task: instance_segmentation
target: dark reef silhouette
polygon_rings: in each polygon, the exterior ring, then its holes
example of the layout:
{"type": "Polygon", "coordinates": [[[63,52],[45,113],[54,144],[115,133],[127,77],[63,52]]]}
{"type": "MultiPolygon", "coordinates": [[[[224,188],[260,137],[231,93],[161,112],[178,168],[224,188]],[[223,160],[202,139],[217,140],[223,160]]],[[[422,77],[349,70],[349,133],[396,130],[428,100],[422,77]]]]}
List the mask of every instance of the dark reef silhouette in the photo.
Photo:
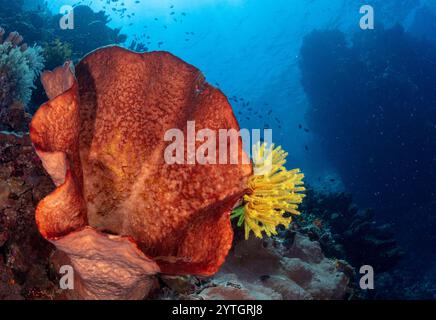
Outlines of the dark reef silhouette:
{"type": "Polygon", "coordinates": [[[369,32],[358,32],[348,40],[342,32],[335,30],[315,31],[306,36],[302,47],[300,64],[303,85],[310,103],[307,117],[311,127],[327,156],[341,175],[348,191],[353,192],[358,203],[375,208],[378,218],[394,223],[397,238],[409,248],[410,257],[417,249],[421,254],[419,260],[413,262],[420,271],[430,268],[435,260],[434,249],[435,212],[426,208],[435,199],[436,184],[436,45],[411,35],[399,25],[389,29],[379,28],[369,32]]]}
{"type": "Polygon", "coordinates": [[[104,11],[94,12],[90,7],[83,5],[79,5],[74,8],[75,19],[74,22],[74,29],[70,30],[63,30],[58,27],[61,15],[56,15],[50,20],[49,25],[54,31],[53,36],[60,39],[64,42],[71,44],[73,48],[73,58],[78,59],[82,58],[86,54],[97,48],[111,44],[118,44],[126,41],[126,35],[120,34],[120,29],[113,29],[107,26],[110,21],[109,17],[104,11]]]}
{"type": "MultiPolygon", "coordinates": [[[[116,29],[112,28],[107,25],[110,21],[108,16],[104,11],[94,12],[89,6],[81,5],[75,7],[75,14],[74,29],[63,30],[59,28],[59,21],[62,15],[53,15],[45,6],[36,11],[23,10],[23,1],[0,0],[0,27],[6,30],[13,31],[17,31],[25,40],[28,45],[32,45],[36,43],[43,47],[45,60],[45,69],[51,69],[60,65],[67,60],[71,59],[76,62],[87,53],[103,46],[123,43],[126,39],[126,35],[120,33],[120,29],[116,29]]],[[[27,110],[33,113],[39,105],[43,103],[47,98],[39,80],[32,95],[32,103],[27,110]]]]}

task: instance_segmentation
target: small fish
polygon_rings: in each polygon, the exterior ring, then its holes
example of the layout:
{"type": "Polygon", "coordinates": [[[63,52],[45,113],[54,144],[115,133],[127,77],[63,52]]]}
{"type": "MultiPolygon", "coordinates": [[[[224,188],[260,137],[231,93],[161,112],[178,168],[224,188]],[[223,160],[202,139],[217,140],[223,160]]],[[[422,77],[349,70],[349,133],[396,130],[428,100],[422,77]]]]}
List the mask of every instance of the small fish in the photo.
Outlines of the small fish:
{"type": "Polygon", "coordinates": [[[260,280],[263,281],[265,281],[269,279],[271,277],[268,275],[262,275],[261,277],[260,275],[260,280]]]}

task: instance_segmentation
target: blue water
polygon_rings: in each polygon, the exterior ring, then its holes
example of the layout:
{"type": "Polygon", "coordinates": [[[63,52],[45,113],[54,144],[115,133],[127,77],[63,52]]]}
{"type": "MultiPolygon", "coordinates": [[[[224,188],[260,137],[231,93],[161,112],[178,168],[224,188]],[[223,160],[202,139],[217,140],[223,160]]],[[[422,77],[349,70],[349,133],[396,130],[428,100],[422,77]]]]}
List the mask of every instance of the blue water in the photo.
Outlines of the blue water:
{"type": "MultiPolygon", "coordinates": [[[[262,128],[266,125],[274,129],[274,142],[282,145],[290,152],[292,165],[300,167],[308,174],[308,178],[329,175],[335,170],[323,161],[318,160],[324,158],[316,143],[317,138],[311,134],[297,129],[299,124],[306,126],[305,119],[307,101],[301,86],[298,65],[299,52],[303,38],[311,30],[319,28],[338,28],[347,32],[359,31],[360,7],[362,1],[290,0],[265,1],[261,0],[143,0],[139,3],[134,0],[121,0],[107,4],[105,0],[97,1],[49,0],[49,8],[56,14],[63,5],[87,4],[95,10],[105,10],[112,19],[110,26],[121,28],[121,32],[129,36],[126,45],[133,39],[146,35],[150,37],[149,50],[168,50],[202,70],[209,82],[220,87],[227,96],[237,96],[249,101],[251,107],[263,113],[273,110],[272,116],[260,118],[252,115],[237,104],[233,104],[241,126],[245,128],[262,128]],[[111,9],[127,9],[123,18],[111,9]],[[306,153],[305,146],[310,147],[310,154],[306,153]],[[132,13],[136,14],[130,18],[126,16],[132,13]],[[195,32],[187,36],[186,32],[195,32]]],[[[397,22],[406,23],[421,4],[419,0],[401,1],[370,1],[380,7],[380,12],[376,12],[378,24],[389,26],[397,22]]],[[[37,1],[29,1],[29,7],[37,1]]]]}
{"type": "MultiPolygon", "coordinates": [[[[417,196],[429,190],[436,190],[436,183],[418,182],[427,173],[419,172],[419,165],[415,165],[411,173],[409,164],[401,163],[402,154],[392,155],[396,167],[386,176],[380,173],[385,181],[375,181],[370,174],[364,176],[355,174],[356,170],[343,170],[344,166],[360,165],[358,160],[380,161],[380,155],[364,149],[366,145],[388,145],[403,142],[384,140],[393,138],[388,131],[366,141],[364,135],[354,141],[363,148],[358,159],[352,157],[357,150],[345,145],[340,151],[330,152],[327,141],[334,141],[333,133],[319,124],[314,124],[310,114],[314,99],[302,84],[301,50],[305,37],[314,30],[339,30],[343,35],[346,43],[352,48],[351,39],[363,38],[365,33],[388,29],[398,25],[410,36],[428,41],[429,45],[417,45],[417,57],[423,56],[430,44],[436,42],[436,0],[376,0],[364,2],[375,7],[375,30],[362,30],[359,26],[361,1],[348,0],[151,0],[87,1],[53,0],[48,3],[53,13],[59,13],[60,6],[82,4],[89,5],[93,10],[105,10],[111,17],[110,27],[118,28],[129,37],[124,45],[128,47],[132,40],[143,42],[149,50],[167,50],[199,68],[210,83],[218,87],[229,97],[238,97],[239,102],[231,102],[241,127],[246,128],[273,128],[274,143],[282,145],[290,153],[289,167],[300,167],[306,174],[307,180],[313,187],[330,181],[330,188],[352,192],[360,207],[375,207],[377,219],[398,224],[398,238],[405,243],[410,242],[410,238],[402,239],[402,233],[410,223],[418,225],[416,233],[425,232],[427,236],[417,241],[418,251],[425,247],[427,267],[436,257],[429,253],[436,243],[428,242],[435,239],[427,233],[434,233],[436,229],[429,228],[435,220],[430,217],[436,214],[435,199],[428,196],[421,199],[417,196]],[[388,191],[391,178],[407,176],[402,187],[398,187],[398,200],[383,195],[383,188],[388,191]],[[127,9],[121,17],[120,10],[123,8],[127,9]],[[424,221],[425,226],[419,227],[420,221],[424,221]],[[393,209],[393,204],[399,205],[393,209]]],[[[397,106],[389,105],[390,95],[395,98],[395,87],[384,92],[371,93],[373,106],[380,101],[380,112],[373,112],[374,122],[385,113],[383,108],[390,107],[394,118],[399,117],[385,129],[392,132],[395,123],[399,129],[414,116],[409,110],[406,115],[395,112],[397,106]]],[[[403,152],[416,152],[416,163],[436,157],[436,130],[430,130],[414,144],[418,146],[426,139],[425,149],[409,150],[403,152]]],[[[436,124],[436,113],[429,112],[429,119],[417,119],[414,125],[417,129],[436,124]]],[[[432,93],[431,80],[436,88],[436,76],[427,75],[430,79],[420,94],[431,97],[432,93]]],[[[338,99],[347,96],[344,91],[360,90],[354,85],[351,75],[349,88],[339,88],[338,99]]],[[[436,64],[436,56],[429,55],[427,61],[415,67],[425,69],[436,64]]],[[[428,98],[422,106],[416,98],[416,108],[436,108],[428,98]]],[[[320,60],[320,79],[330,66],[320,60]]],[[[350,122],[365,119],[361,109],[350,122]]],[[[363,79],[362,86],[375,82],[378,87],[377,79],[363,79]]],[[[422,88],[418,75],[411,85],[422,88]]],[[[335,116],[324,120],[337,127],[335,116]]],[[[36,8],[38,1],[28,1],[28,8],[36,8]]],[[[388,150],[382,164],[390,163],[388,150]]],[[[324,47],[319,45],[319,58],[323,57],[324,47]]],[[[406,74],[396,75],[400,79],[407,78],[406,74]]],[[[398,56],[405,53],[398,46],[398,56]]],[[[424,168],[431,171],[431,164],[424,168]]],[[[385,58],[380,50],[381,61],[385,58]]],[[[416,133],[412,131],[407,133],[412,136],[416,133]]],[[[350,98],[350,109],[354,104],[350,98]]],[[[358,50],[366,50],[361,45],[358,50]]],[[[344,141],[340,136],[337,141],[344,141]]]]}

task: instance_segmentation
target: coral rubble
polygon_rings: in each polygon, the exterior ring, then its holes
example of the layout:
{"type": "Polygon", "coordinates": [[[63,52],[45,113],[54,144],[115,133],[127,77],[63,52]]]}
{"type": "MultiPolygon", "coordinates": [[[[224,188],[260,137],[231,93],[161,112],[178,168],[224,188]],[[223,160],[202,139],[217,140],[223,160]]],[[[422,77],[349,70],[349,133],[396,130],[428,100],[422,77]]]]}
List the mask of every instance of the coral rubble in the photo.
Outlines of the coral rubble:
{"type": "Polygon", "coordinates": [[[159,299],[165,298],[178,299],[195,299],[256,300],[282,300],[344,299],[352,292],[349,284],[350,276],[337,261],[325,257],[320,246],[319,242],[310,240],[307,235],[295,231],[291,245],[285,245],[283,239],[277,238],[261,240],[253,237],[244,242],[242,234],[237,235],[234,246],[221,270],[211,279],[192,278],[164,279],[161,289],[155,293],[154,298],[159,299]]]}
{"type": "Polygon", "coordinates": [[[212,285],[198,293],[201,298],[241,299],[239,298],[250,299],[320,300],[331,299],[344,299],[348,291],[349,277],[339,269],[335,261],[324,257],[319,242],[310,240],[307,236],[296,232],[291,246],[286,248],[281,241],[275,240],[262,241],[253,239],[238,243],[221,271],[212,281],[212,285]]]}

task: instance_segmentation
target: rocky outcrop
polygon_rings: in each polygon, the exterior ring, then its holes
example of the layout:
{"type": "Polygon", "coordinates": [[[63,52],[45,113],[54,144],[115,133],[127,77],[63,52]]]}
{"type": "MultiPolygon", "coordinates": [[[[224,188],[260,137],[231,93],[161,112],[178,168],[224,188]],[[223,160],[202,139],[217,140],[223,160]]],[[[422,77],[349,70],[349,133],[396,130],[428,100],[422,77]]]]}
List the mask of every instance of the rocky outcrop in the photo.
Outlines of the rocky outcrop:
{"type": "Polygon", "coordinates": [[[369,264],[378,272],[385,272],[396,266],[404,254],[394,237],[393,225],[377,223],[372,210],[361,210],[353,203],[351,195],[343,193],[321,193],[309,190],[302,209],[305,214],[304,221],[298,221],[297,225],[303,233],[307,234],[311,239],[319,241],[327,256],[348,260],[353,266],[358,267],[369,264]]]}
{"type": "Polygon", "coordinates": [[[39,200],[54,188],[51,181],[45,173],[33,149],[28,135],[21,136],[14,134],[0,133],[0,252],[2,256],[0,260],[0,299],[37,298],[49,298],[53,295],[54,287],[49,269],[49,257],[52,251],[51,245],[42,238],[37,230],[34,218],[35,206],[39,200]]]}
{"type": "Polygon", "coordinates": [[[267,240],[252,239],[237,243],[219,274],[202,290],[196,296],[205,299],[260,299],[309,300],[344,299],[348,291],[349,278],[341,269],[339,264],[334,260],[325,257],[318,242],[312,241],[306,236],[300,233],[295,233],[291,246],[287,248],[279,239],[267,240]]]}

